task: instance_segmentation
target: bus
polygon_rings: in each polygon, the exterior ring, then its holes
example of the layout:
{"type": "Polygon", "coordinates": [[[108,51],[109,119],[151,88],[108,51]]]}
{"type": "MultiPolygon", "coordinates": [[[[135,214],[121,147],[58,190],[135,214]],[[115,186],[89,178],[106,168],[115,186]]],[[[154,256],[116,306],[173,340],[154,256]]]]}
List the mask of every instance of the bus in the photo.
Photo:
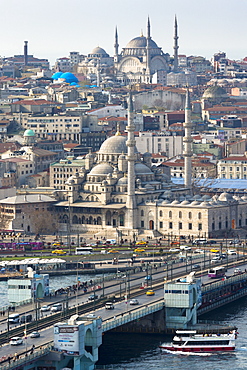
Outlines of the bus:
{"type": "Polygon", "coordinates": [[[224,277],[226,272],[226,268],[224,267],[221,266],[217,267],[213,267],[208,270],[208,277],[213,278],[217,278],[224,277]]]}
{"type": "Polygon", "coordinates": [[[93,253],[93,248],[89,246],[85,246],[87,247],[76,247],[75,254],[78,255],[85,255],[93,253]]]}

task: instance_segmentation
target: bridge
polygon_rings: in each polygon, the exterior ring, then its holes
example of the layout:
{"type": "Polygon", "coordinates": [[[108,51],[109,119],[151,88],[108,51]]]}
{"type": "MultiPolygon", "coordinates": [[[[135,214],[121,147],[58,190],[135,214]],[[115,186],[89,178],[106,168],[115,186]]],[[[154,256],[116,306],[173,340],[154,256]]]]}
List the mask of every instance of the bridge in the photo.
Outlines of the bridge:
{"type": "MultiPolygon", "coordinates": [[[[123,292],[119,291],[119,282],[111,292],[107,292],[107,298],[103,298],[98,302],[88,303],[77,307],[69,308],[63,312],[63,316],[62,320],[66,320],[77,312],[77,313],[91,322],[100,316],[103,319],[101,327],[102,332],[106,332],[112,330],[121,330],[131,331],[136,330],[139,324],[138,330],[145,332],[163,332],[167,331],[166,324],[164,317],[166,308],[164,298],[164,272],[162,272],[163,277],[156,279],[153,283],[153,288],[155,291],[155,297],[148,297],[148,302],[144,291],[139,289],[141,285],[136,283],[134,278],[131,285],[129,298],[138,296],[141,304],[137,307],[127,305],[123,292]],[[106,312],[104,308],[104,303],[111,297],[116,299],[116,309],[111,312],[106,312]],[[153,321],[154,318],[159,321],[159,325],[150,325],[146,323],[153,321]],[[88,318],[86,316],[94,307],[93,315],[88,318]],[[145,325],[140,325],[143,321],[145,319],[145,325]],[[129,330],[129,324],[133,324],[129,330]]],[[[232,276],[227,279],[204,283],[202,287],[202,303],[196,314],[200,315],[244,296],[247,294],[247,272],[239,275],[232,276]]],[[[16,369],[21,366],[26,370],[30,369],[34,359],[41,364],[44,358],[48,356],[52,359],[56,358],[60,360],[66,356],[53,350],[52,341],[49,341],[33,353],[29,351],[23,351],[19,353],[18,358],[11,358],[10,363],[7,356],[3,354],[5,345],[0,351],[0,357],[2,357],[1,369],[16,369]]],[[[39,320],[39,329],[51,325],[61,319],[61,314],[57,314],[39,320]]],[[[23,332],[23,326],[9,331],[10,336],[16,335],[20,332],[23,332]]],[[[28,332],[32,331],[37,323],[31,323],[27,325],[28,332]]],[[[185,272],[180,270],[176,273],[174,268],[173,276],[180,276],[185,272]]],[[[0,334],[0,340],[6,341],[6,331],[0,334]]],[[[176,284],[176,279],[171,282],[176,284]]],[[[89,352],[87,356],[92,356],[89,352]]]]}

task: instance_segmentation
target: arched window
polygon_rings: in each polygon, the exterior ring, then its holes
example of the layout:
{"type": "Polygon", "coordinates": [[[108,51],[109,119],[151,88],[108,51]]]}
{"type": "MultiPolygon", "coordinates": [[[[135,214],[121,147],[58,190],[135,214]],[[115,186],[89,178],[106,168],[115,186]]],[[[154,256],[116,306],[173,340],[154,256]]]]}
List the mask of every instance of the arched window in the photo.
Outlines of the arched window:
{"type": "Polygon", "coordinates": [[[179,211],[179,218],[182,218],[182,213],[183,212],[179,211]]]}
{"type": "Polygon", "coordinates": [[[189,219],[193,218],[192,217],[192,213],[190,211],[188,215],[189,219]]]}
{"type": "Polygon", "coordinates": [[[159,213],[160,217],[163,217],[163,211],[161,209],[159,213]]]}
{"type": "Polygon", "coordinates": [[[172,211],[169,211],[169,218],[172,218],[172,211]]]}
{"type": "Polygon", "coordinates": [[[141,216],[144,216],[144,210],[141,210],[141,216]]]}
{"type": "Polygon", "coordinates": [[[75,214],[72,219],[72,223],[74,224],[78,224],[78,218],[75,214]]]}
{"type": "Polygon", "coordinates": [[[198,219],[201,219],[202,216],[200,211],[198,214],[198,219]]]}

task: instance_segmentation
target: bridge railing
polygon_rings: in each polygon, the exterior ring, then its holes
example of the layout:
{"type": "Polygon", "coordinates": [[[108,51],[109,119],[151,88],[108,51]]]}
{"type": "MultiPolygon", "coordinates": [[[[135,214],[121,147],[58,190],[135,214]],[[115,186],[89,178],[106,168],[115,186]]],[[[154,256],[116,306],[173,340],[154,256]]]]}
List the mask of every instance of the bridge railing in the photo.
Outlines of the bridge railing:
{"type": "Polygon", "coordinates": [[[102,328],[103,332],[107,331],[127,323],[145,316],[151,313],[156,312],[160,310],[164,307],[165,304],[164,299],[163,301],[159,301],[152,303],[149,304],[144,307],[136,308],[130,311],[122,313],[119,315],[115,316],[112,318],[107,320],[102,323],[102,328]]]}
{"type": "Polygon", "coordinates": [[[45,355],[49,353],[53,347],[53,342],[51,342],[46,345],[44,345],[41,347],[33,350],[33,353],[32,351],[26,352],[22,354],[17,358],[15,356],[9,357],[9,361],[7,355],[1,363],[0,361],[0,369],[3,370],[9,370],[21,367],[25,364],[29,363],[29,362],[45,355]]]}

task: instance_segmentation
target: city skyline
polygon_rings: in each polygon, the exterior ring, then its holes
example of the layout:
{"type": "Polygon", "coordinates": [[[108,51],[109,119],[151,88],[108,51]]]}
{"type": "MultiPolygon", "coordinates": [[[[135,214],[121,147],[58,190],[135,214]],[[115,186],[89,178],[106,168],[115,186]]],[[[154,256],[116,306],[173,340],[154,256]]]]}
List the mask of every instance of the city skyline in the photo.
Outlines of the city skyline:
{"type": "Polygon", "coordinates": [[[52,66],[57,58],[68,56],[70,51],[77,51],[81,54],[88,54],[97,46],[104,48],[108,54],[113,55],[114,35],[116,25],[119,33],[119,51],[132,39],[140,35],[142,31],[146,36],[146,23],[149,15],[151,23],[151,35],[154,41],[166,52],[173,56],[174,17],[176,13],[178,21],[179,54],[194,55],[201,55],[211,59],[213,54],[222,51],[226,52],[228,58],[237,60],[247,56],[242,39],[247,30],[247,26],[244,19],[247,8],[247,3],[238,0],[234,3],[222,0],[204,2],[193,0],[186,2],[182,0],[154,0],[150,2],[146,0],[125,0],[124,2],[109,0],[103,2],[96,0],[89,6],[84,0],[58,1],[38,0],[34,2],[30,0],[24,0],[20,2],[16,0],[2,0],[0,20],[0,27],[2,36],[1,41],[0,56],[5,57],[23,53],[24,39],[29,41],[29,53],[40,58],[48,58],[52,66]],[[233,16],[237,11],[237,17],[233,16]]]}

